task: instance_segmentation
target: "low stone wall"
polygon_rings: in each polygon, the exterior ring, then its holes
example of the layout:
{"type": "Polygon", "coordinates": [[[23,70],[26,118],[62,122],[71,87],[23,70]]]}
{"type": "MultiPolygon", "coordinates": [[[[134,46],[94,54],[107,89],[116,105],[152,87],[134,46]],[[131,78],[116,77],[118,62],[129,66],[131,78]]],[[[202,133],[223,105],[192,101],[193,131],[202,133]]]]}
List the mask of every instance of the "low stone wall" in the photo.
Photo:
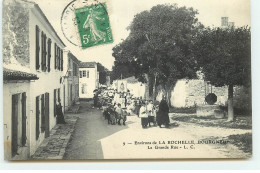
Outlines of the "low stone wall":
{"type": "MultiPolygon", "coordinates": [[[[178,80],[171,94],[171,106],[176,107],[192,107],[196,105],[206,105],[205,101],[205,97],[210,93],[212,93],[216,94],[217,98],[217,102],[214,104],[225,106],[227,106],[228,94],[228,87],[226,86],[220,87],[216,87],[203,80],[186,80],[182,79],[184,80],[178,80]]],[[[241,86],[235,86],[234,89],[234,107],[239,108],[246,109],[250,109],[251,107],[251,95],[250,88],[248,88],[241,86]]],[[[156,100],[160,101],[162,98],[163,91],[159,91],[156,100]]]]}

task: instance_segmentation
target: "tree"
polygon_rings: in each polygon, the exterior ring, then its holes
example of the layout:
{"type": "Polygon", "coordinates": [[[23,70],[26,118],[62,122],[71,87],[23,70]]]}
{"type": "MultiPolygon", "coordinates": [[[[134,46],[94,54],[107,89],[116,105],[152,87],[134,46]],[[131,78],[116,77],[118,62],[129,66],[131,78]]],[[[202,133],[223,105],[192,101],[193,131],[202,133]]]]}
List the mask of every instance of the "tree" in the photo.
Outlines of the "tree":
{"type": "Polygon", "coordinates": [[[205,80],[210,81],[210,83],[216,86],[228,86],[228,120],[232,122],[234,118],[233,103],[233,86],[238,85],[251,86],[251,35],[250,28],[246,27],[235,28],[233,27],[224,29],[220,28],[212,28],[214,29],[207,28],[202,32],[198,36],[195,44],[194,45],[194,53],[201,69],[205,76],[205,80]]]}
{"type": "Polygon", "coordinates": [[[108,73],[109,70],[100,63],[97,63],[97,70],[99,73],[99,83],[102,84],[106,84],[106,81],[108,73]]]}
{"type": "Polygon", "coordinates": [[[150,86],[153,86],[153,98],[155,98],[155,87],[161,84],[167,92],[168,98],[170,98],[170,92],[176,81],[183,78],[192,78],[196,77],[196,62],[191,50],[194,39],[199,30],[203,28],[203,27],[195,16],[199,13],[191,8],[182,7],[178,8],[176,4],[174,5],[159,5],[152,7],[150,11],[144,11],[136,15],[129,27],[130,33],[128,37],[124,41],[113,48],[113,55],[115,58],[116,62],[128,64],[137,78],[144,80],[146,79],[145,74],[149,75],[148,76],[150,86]]]}

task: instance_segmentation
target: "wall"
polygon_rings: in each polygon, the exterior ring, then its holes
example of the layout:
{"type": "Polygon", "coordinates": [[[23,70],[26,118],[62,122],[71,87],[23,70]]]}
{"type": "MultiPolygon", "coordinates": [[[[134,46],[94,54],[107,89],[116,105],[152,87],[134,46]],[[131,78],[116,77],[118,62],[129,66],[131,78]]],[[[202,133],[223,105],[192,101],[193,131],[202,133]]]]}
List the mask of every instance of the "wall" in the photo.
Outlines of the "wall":
{"type": "Polygon", "coordinates": [[[3,41],[3,65],[4,67],[7,63],[9,66],[9,68],[16,69],[20,68],[19,69],[23,71],[28,71],[29,63],[30,62],[29,55],[29,34],[28,36],[29,28],[29,11],[27,7],[26,9],[26,4],[17,2],[15,2],[12,0],[4,0],[3,3],[3,13],[2,29],[3,35],[2,33],[3,41]]]}
{"type": "MultiPolygon", "coordinates": [[[[61,103],[64,107],[63,88],[64,83],[60,83],[60,80],[64,72],[59,70],[55,69],[54,57],[55,53],[54,47],[55,43],[61,48],[63,48],[63,46],[57,38],[54,33],[46,23],[43,17],[34,8],[30,12],[30,21],[29,34],[30,42],[32,46],[30,50],[30,71],[38,75],[39,79],[31,83],[31,96],[30,100],[31,108],[31,113],[30,117],[31,121],[31,139],[30,154],[33,155],[37,148],[45,138],[45,133],[41,133],[37,141],[36,138],[36,115],[35,117],[36,111],[36,97],[42,94],[49,93],[49,131],[56,125],[56,119],[54,115],[54,89],[60,88],[61,103]],[[52,42],[51,47],[51,66],[50,71],[43,72],[40,66],[40,70],[36,71],[35,62],[36,53],[35,48],[35,42],[36,38],[35,29],[36,25],[38,25],[40,29],[40,34],[42,30],[47,35],[47,39],[51,38],[52,42]]],[[[41,53],[42,49],[40,48],[40,63],[41,61],[41,53]]],[[[41,38],[40,40],[40,46],[41,48],[41,38]]]]}
{"type": "MultiPolygon", "coordinates": [[[[171,106],[176,107],[191,107],[197,105],[201,105],[206,104],[205,101],[205,96],[212,92],[212,93],[216,94],[217,98],[217,100],[216,104],[220,105],[227,106],[228,92],[228,87],[226,86],[220,87],[216,87],[212,85],[211,85],[203,80],[188,80],[182,79],[184,80],[178,80],[176,84],[171,93],[171,106]]],[[[247,109],[251,107],[251,94],[250,89],[245,87],[239,86],[235,86],[234,89],[234,107],[239,108],[247,109]]],[[[156,100],[161,101],[163,93],[162,91],[159,91],[156,100]]]]}
{"type": "Polygon", "coordinates": [[[5,160],[12,160],[10,159],[19,160],[24,160],[28,158],[29,156],[30,136],[30,119],[31,118],[27,118],[26,125],[26,129],[27,135],[26,133],[27,138],[26,145],[28,147],[20,147],[18,150],[18,154],[20,155],[16,155],[13,159],[12,156],[12,152],[11,148],[12,144],[11,138],[12,140],[12,95],[15,94],[26,92],[27,99],[26,103],[26,117],[30,117],[30,103],[29,105],[30,100],[27,98],[30,98],[30,83],[27,81],[8,82],[7,84],[6,80],[3,85],[3,98],[4,117],[3,115],[4,121],[4,126],[3,124],[4,132],[4,156],[5,160]]]}

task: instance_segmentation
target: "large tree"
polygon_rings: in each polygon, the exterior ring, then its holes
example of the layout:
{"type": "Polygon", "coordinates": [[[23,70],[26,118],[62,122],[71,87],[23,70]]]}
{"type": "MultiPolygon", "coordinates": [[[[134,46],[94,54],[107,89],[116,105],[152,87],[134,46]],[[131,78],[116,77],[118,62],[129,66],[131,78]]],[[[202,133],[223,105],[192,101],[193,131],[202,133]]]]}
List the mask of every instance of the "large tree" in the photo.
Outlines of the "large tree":
{"type": "Polygon", "coordinates": [[[242,27],[238,28],[230,27],[232,28],[207,28],[202,32],[198,36],[194,45],[194,52],[199,65],[202,71],[205,76],[205,80],[210,81],[210,83],[216,86],[228,86],[228,120],[232,122],[234,118],[233,103],[233,86],[238,85],[250,86],[251,80],[251,35],[250,28],[246,27],[242,27]]]}
{"type": "Polygon", "coordinates": [[[109,72],[109,70],[100,63],[97,63],[97,69],[99,73],[99,83],[102,84],[106,84],[107,76],[109,72]]]}
{"type": "MultiPolygon", "coordinates": [[[[192,45],[197,34],[203,27],[196,18],[197,12],[191,8],[182,7],[180,8],[176,5],[159,5],[152,7],[150,11],[144,11],[136,15],[129,27],[131,33],[124,41],[113,48],[113,55],[117,64],[127,64],[131,68],[134,75],[140,79],[147,79],[144,74],[148,75],[149,84],[153,89],[153,97],[155,97],[155,86],[162,85],[166,91],[170,91],[178,79],[187,78],[192,78],[196,77],[196,62],[192,53],[192,45]]],[[[170,98],[170,92],[168,92],[168,98],[170,98]]]]}

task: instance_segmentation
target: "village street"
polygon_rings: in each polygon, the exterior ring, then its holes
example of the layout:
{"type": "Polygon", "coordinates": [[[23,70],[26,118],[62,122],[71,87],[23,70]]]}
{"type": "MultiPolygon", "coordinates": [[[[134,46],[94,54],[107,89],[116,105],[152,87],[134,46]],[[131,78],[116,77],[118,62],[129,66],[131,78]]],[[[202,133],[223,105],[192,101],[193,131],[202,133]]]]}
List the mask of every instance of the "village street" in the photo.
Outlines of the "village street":
{"type": "Polygon", "coordinates": [[[214,139],[214,137],[223,138],[225,141],[225,137],[231,134],[235,134],[251,132],[250,130],[233,129],[229,130],[221,128],[211,127],[206,127],[180,122],[173,122],[171,118],[171,127],[169,128],[150,127],[142,129],[140,119],[136,116],[128,116],[126,126],[122,125],[109,125],[102,115],[102,111],[97,109],[92,109],[91,106],[92,102],[81,101],[81,109],[78,115],[79,117],[76,123],[75,128],[65,153],[63,159],[115,159],[150,158],[231,158],[248,157],[247,154],[230,144],[197,144],[197,140],[210,139],[214,139]],[[168,144],[168,141],[184,141],[185,144],[168,144]],[[196,144],[188,144],[192,139],[196,144]]]}

